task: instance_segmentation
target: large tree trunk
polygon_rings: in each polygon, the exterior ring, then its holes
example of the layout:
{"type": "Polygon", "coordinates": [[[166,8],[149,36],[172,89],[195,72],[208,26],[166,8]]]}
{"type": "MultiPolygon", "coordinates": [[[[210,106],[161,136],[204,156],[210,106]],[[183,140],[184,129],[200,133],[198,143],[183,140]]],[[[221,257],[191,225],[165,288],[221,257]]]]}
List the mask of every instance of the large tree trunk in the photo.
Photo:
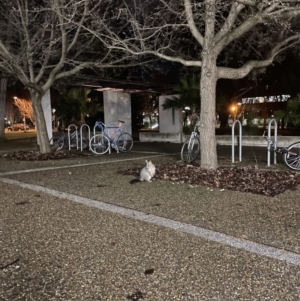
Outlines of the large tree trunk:
{"type": "Polygon", "coordinates": [[[40,152],[43,153],[47,153],[51,152],[51,150],[48,135],[45,118],[43,109],[42,104],[42,94],[40,94],[33,90],[31,90],[31,95],[33,107],[35,118],[36,123],[35,123],[37,134],[37,140],[39,144],[40,152]]]}
{"type": "Polygon", "coordinates": [[[216,87],[218,78],[217,75],[216,59],[211,54],[203,55],[203,57],[201,72],[200,88],[201,104],[200,126],[201,126],[200,134],[201,150],[201,167],[207,169],[217,169],[218,165],[215,131],[215,123],[216,101],[216,87]]]}
{"type": "Polygon", "coordinates": [[[0,138],[4,138],[5,132],[5,111],[6,97],[7,83],[7,79],[5,78],[1,78],[0,81],[0,138]]]}

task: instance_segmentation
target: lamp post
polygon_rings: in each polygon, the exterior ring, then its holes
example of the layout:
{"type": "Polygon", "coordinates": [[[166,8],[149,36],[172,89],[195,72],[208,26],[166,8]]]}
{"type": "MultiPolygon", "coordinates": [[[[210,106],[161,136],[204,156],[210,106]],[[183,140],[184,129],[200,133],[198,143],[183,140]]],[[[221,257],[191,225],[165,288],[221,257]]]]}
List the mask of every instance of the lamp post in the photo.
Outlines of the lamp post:
{"type": "MultiPolygon", "coordinates": [[[[13,131],[14,129],[15,119],[15,115],[14,117],[14,121],[13,119],[12,125],[13,131]]],[[[17,97],[15,96],[13,98],[15,102],[17,99],[17,97]]]]}
{"type": "Polygon", "coordinates": [[[26,132],[26,121],[25,114],[23,119],[24,123],[24,132],[26,132]]]}

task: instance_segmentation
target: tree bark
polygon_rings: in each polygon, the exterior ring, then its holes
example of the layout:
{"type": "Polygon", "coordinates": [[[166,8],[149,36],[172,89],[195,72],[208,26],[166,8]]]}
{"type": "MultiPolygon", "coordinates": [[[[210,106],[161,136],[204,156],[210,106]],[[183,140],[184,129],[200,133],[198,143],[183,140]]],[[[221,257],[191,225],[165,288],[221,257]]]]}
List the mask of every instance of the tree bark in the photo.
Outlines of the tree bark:
{"type": "Polygon", "coordinates": [[[44,113],[42,105],[42,99],[43,95],[31,89],[30,91],[32,100],[33,107],[35,118],[36,124],[35,122],[37,134],[37,140],[39,144],[39,148],[41,153],[50,153],[51,151],[46,124],[44,113]]]}
{"type": "Polygon", "coordinates": [[[218,77],[217,60],[218,53],[215,52],[214,33],[215,35],[215,21],[216,5],[215,0],[205,0],[205,7],[206,5],[205,35],[203,40],[202,61],[201,71],[200,90],[201,107],[200,124],[201,161],[201,167],[205,169],[212,169],[214,170],[218,168],[218,164],[216,144],[215,127],[216,103],[216,89],[218,77]]]}
{"type": "Polygon", "coordinates": [[[201,156],[201,167],[207,169],[217,169],[218,165],[216,144],[215,131],[215,120],[216,104],[215,100],[216,96],[216,87],[218,78],[217,75],[216,59],[210,54],[206,54],[208,55],[203,55],[203,65],[201,69],[200,91],[201,101],[200,130],[201,156]]]}
{"type": "Polygon", "coordinates": [[[4,138],[5,134],[5,111],[6,97],[7,83],[7,79],[5,78],[1,78],[0,81],[0,138],[4,138]]]}

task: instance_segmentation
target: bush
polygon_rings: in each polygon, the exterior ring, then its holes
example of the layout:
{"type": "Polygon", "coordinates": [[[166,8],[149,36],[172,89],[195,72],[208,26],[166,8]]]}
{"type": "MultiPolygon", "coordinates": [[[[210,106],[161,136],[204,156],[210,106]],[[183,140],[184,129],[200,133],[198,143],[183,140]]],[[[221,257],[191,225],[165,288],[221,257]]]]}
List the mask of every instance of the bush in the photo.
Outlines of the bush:
{"type": "Polygon", "coordinates": [[[183,129],[183,134],[188,135],[190,135],[192,133],[193,129],[193,127],[191,126],[184,126],[183,129]]]}

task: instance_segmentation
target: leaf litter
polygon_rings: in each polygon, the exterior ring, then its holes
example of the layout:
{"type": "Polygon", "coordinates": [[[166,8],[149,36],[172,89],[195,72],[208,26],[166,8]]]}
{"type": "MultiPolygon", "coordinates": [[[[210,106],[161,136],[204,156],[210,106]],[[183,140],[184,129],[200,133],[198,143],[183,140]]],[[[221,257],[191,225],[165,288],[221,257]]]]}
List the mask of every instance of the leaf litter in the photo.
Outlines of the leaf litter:
{"type": "MultiPolygon", "coordinates": [[[[209,170],[201,168],[199,164],[194,164],[170,163],[164,165],[156,166],[156,173],[154,178],[161,180],[190,184],[190,186],[199,185],[205,186],[211,188],[217,188],[221,191],[230,190],[264,195],[272,197],[290,189],[296,189],[300,182],[300,173],[289,171],[279,171],[260,169],[255,166],[238,167],[224,166],[219,167],[217,170],[209,170]]],[[[141,168],[133,168],[123,171],[118,172],[124,175],[133,175],[138,177],[141,168]]]]}

